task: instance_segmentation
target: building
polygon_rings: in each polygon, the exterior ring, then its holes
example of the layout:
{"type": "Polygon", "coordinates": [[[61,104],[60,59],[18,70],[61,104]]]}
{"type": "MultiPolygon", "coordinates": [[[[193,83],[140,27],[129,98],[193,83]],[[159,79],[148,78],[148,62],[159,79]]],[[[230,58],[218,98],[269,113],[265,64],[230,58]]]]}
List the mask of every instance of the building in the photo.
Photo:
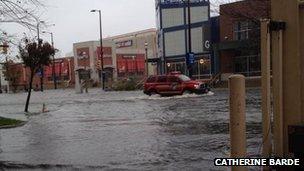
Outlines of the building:
{"type": "Polygon", "coordinates": [[[202,79],[211,77],[212,73],[211,66],[212,62],[211,43],[210,41],[211,37],[210,6],[209,0],[190,0],[189,5],[187,1],[181,0],[156,0],[156,11],[157,21],[158,41],[157,45],[158,49],[158,55],[160,62],[160,73],[166,73],[172,71],[179,71],[188,75],[188,71],[186,61],[186,57],[189,52],[193,52],[195,55],[195,61],[193,67],[193,77],[197,79],[202,79]],[[190,18],[191,28],[191,50],[189,47],[189,32],[188,11],[190,7],[191,20],[190,18]]]}
{"type": "Polygon", "coordinates": [[[157,52],[156,41],[157,43],[156,36],[156,29],[152,28],[153,29],[149,29],[131,33],[116,36],[104,39],[107,40],[112,40],[115,45],[115,49],[117,61],[117,71],[118,77],[121,77],[131,75],[144,75],[146,71],[146,54],[147,52],[148,66],[148,74],[150,75],[157,74],[157,60],[157,52]]]}
{"type": "MultiPolygon", "coordinates": [[[[141,77],[145,77],[147,71],[149,75],[157,73],[157,64],[153,62],[156,57],[157,59],[156,40],[156,29],[149,29],[116,36],[110,37],[103,39],[103,52],[104,70],[106,74],[106,80],[107,86],[111,86],[110,83],[115,80],[126,77],[134,76],[141,77]],[[150,62],[148,64],[148,69],[147,69],[146,56],[150,62]]],[[[76,90],[80,91],[80,83],[83,78],[84,74],[80,73],[86,70],[90,70],[89,76],[96,84],[100,83],[101,79],[101,65],[100,56],[101,50],[99,41],[90,41],[84,42],[75,43],[73,47],[75,63],[76,77],[76,90]]]]}
{"type": "Polygon", "coordinates": [[[7,85],[8,85],[4,75],[4,69],[5,71],[4,66],[1,62],[0,64],[0,93],[4,91],[6,88],[7,90],[7,85]]]}
{"type": "MultiPolygon", "coordinates": [[[[75,82],[75,87],[78,93],[79,92],[80,92],[81,87],[80,89],[81,80],[87,79],[91,79],[93,80],[93,84],[97,84],[100,83],[102,74],[101,71],[100,56],[101,50],[99,41],[88,41],[86,42],[74,43],[73,47],[74,55],[75,82]],[[86,74],[86,71],[89,71],[89,74],[86,74]]],[[[111,78],[116,77],[115,74],[117,74],[114,69],[115,67],[116,69],[116,55],[114,49],[114,45],[112,41],[103,41],[103,62],[104,70],[105,70],[107,74],[107,78],[111,78]]]]}
{"type": "Polygon", "coordinates": [[[261,74],[260,41],[260,19],[270,18],[270,0],[246,0],[242,1],[220,5],[220,43],[214,46],[215,53],[219,56],[220,63],[219,64],[220,72],[222,80],[227,80],[231,74],[242,74],[248,77],[254,77],[262,75],[261,74]]]}
{"type": "MultiPolygon", "coordinates": [[[[14,63],[13,61],[9,61],[8,69],[10,77],[9,81],[5,78],[3,73],[8,71],[1,70],[2,75],[1,76],[2,89],[6,92],[11,92],[26,91],[28,88],[30,77],[30,70],[21,63],[14,63]]],[[[61,58],[55,59],[55,71],[57,86],[59,88],[65,88],[74,86],[75,82],[74,65],[74,57],[67,57],[65,58],[61,58]]],[[[45,66],[44,68],[43,81],[44,89],[50,89],[54,88],[53,73],[53,67],[52,62],[49,66],[45,66]]],[[[41,80],[41,73],[37,72],[34,76],[33,81],[33,89],[40,90],[41,80]]]]}

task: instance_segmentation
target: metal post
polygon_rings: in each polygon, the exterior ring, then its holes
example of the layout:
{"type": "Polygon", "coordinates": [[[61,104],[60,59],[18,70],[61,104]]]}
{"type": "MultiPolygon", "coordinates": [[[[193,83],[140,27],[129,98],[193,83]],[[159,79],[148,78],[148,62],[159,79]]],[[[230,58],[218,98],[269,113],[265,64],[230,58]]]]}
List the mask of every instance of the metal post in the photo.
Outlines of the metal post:
{"type": "MultiPolygon", "coordinates": [[[[5,58],[6,62],[6,71],[8,75],[9,72],[9,63],[7,55],[5,58]]],[[[10,91],[10,78],[6,78],[8,79],[7,82],[7,93],[11,92],[10,91]]]]}
{"type": "MultiPolygon", "coordinates": [[[[44,69],[42,65],[40,69],[41,69],[40,85],[41,92],[43,92],[43,83],[44,73],[44,69]]],[[[40,46],[40,32],[39,34],[40,30],[39,32],[39,26],[42,21],[38,21],[37,26],[37,35],[38,43],[37,41],[38,45],[38,49],[40,46]]]]}
{"type": "Polygon", "coordinates": [[[100,23],[99,21],[100,27],[100,43],[101,53],[100,51],[101,58],[100,56],[101,60],[100,58],[101,62],[101,66],[102,78],[102,88],[104,91],[105,87],[105,78],[106,76],[104,70],[104,66],[103,51],[103,43],[102,38],[103,40],[102,33],[102,21],[101,14],[101,10],[98,10],[99,14],[99,19],[100,23]]]}
{"type": "MultiPolygon", "coordinates": [[[[56,78],[55,65],[55,56],[53,53],[53,57],[52,55],[53,59],[52,72],[54,84],[54,89],[57,89],[57,82],[56,78]]],[[[51,33],[51,42],[53,49],[54,47],[54,43],[53,34],[51,31],[50,35],[51,33]]]]}
{"type": "Polygon", "coordinates": [[[272,151],[271,138],[271,96],[271,81],[270,77],[271,73],[270,64],[271,66],[270,59],[270,40],[271,40],[269,27],[270,21],[270,20],[266,19],[268,20],[261,20],[261,56],[262,64],[261,62],[262,76],[262,119],[263,137],[262,141],[263,145],[263,149],[262,153],[263,157],[267,158],[270,157],[272,151]]]}
{"type": "Polygon", "coordinates": [[[148,44],[149,43],[145,42],[145,55],[146,61],[145,59],[146,69],[146,76],[148,79],[149,74],[148,61],[148,44]]]}
{"type": "MultiPolygon", "coordinates": [[[[188,54],[192,53],[192,44],[191,29],[191,11],[190,0],[187,1],[188,17],[188,54]]],[[[193,72],[193,66],[189,66],[188,69],[189,73],[189,77],[192,78],[193,72]]]]}
{"type": "MultiPolygon", "coordinates": [[[[230,133],[231,153],[231,158],[245,158],[246,156],[246,130],[245,109],[245,77],[242,75],[234,75],[230,77],[229,78],[229,84],[230,96],[229,100],[230,108],[230,133]]],[[[244,167],[237,167],[236,166],[232,167],[232,171],[239,171],[248,170],[244,167]]]]}

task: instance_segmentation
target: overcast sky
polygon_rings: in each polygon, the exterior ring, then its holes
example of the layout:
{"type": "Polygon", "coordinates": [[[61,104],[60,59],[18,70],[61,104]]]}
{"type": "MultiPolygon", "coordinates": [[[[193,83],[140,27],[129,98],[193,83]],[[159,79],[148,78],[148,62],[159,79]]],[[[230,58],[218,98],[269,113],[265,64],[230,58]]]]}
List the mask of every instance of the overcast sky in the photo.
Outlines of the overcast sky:
{"type": "MultiPolygon", "coordinates": [[[[99,22],[98,13],[91,13],[90,9],[98,9],[102,10],[103,28],[103,36],[106,37],[155,27],[155,0],[45,0],[47,7],[44,11],[43,9],[41,18],[45,20],[50,24],[55,24],[55,26],[45,29],[54,33],[55,47],[61,50],[61,56],[64,56],[68,53],[72,52],[72,47],[73,43],[81,41],[98,40],[99,34],[99,22]]],[[[27,29],[14,25],[6,25],[4,28],[11,34],[15,33],[21,36],[27,29]]],[[[50,39],[50,35],[42,35],[41,37],[46,40],[50,39]]]]}

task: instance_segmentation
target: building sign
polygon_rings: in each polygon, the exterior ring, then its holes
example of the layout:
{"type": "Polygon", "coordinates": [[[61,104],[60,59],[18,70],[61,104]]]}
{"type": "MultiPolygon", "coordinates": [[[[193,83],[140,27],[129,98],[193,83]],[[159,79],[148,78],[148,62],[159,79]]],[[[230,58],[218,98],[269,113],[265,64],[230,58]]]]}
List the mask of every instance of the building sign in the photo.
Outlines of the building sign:
{"type": "MultiPolygon", "coordinates": [[[[164,4],[184,4],[185,2],[185,0],[161,0],[161,3],[164,4]]],[[[190,0],[191,3],[196,3],[205,2],[209,2],[206,0],[190,0]]],[[[157,3],[159,3],[158,0],[157,3]]]]}
{"type": "Polygon", "coordinates": [[[89,48],[80,48],[78,49],[77,50],[77,58],[81,60],[84,59],[88,59],[90,57],[89,54],[89,48]]]}
{"type": "Polygon", "coordinates": [[[134,55],[123,55],[123,58],[130,58],[135,59],[137,57],[134,55]]]}
{"type": "Polygon", "coordinates": [[[116,45],[117,48],[120,48],[129,47],[133,45],[133,41],[132,40],[128,40],[128,41],[117,42],[116,45]]]}

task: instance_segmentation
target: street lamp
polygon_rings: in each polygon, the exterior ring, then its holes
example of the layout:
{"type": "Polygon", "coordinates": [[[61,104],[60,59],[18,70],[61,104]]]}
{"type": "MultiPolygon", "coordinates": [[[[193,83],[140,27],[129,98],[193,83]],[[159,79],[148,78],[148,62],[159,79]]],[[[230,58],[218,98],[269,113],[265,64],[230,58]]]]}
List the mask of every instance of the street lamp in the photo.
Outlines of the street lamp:
{"type": "MultiPolygon", "coordinates": [[[[52,69],[52,73],[54,84],[54,89],[57,89],[57,83],[55,69],[55,56],[53,53],[53,60],[52,58],[53,62],[52,69]]],[[[53,48],[54,48],[54,44],[53,33],[52,32],[48,32],[44,31],[41,33],[47,33],[51,35],[51,43],[53,48]]]]}
{"type": "Polygon", "coordinates": [[[101,10],[97,10],[96,9],[89,11],[92,12],[97,12],[99,13],[99,17],[100,31],[100,47],[101,51],[100,53],[101,67],[102,83],[102,88],[104,91],[105,87],[105,77],[104,66],[103,53],[103,49],[102,34],[102,23],[101,14],[101,10]]]}
{"type": "Polygon", "coordinates": [[[148,44],[149,43],[145,42],[145,55],[146,61],[145,59],[146,65],[146,77],[150,76],[149,75],[148,61],[148,44]]]}
{"type": "Polygon", "coordinates": [[[40,33],[39,28],[40,24],[44,24],[46,22],[42,21],[38,21],[37,24],[37,33],[38,45],[40,45],[40,33]]]}
{"type": "MultiPolygon", "coordinates": [[[[40,47],[40,42],[41,44],[40,39],[40,32],[39,34],[40,30],[39,32],[39,27],[41,23],[46,23],[44,21],[40,21],[40,19],[37,23],[37,37],[38,41],[37,44],[38,42],[38,47],[40,47]]],[[[43,91],[43,85],[44,71],[42,70],[44,70],[43,66],[39,69],[41,69],[40,73],[41,71],[40,83],[40,87],[42,93],[43,91]]]]}

